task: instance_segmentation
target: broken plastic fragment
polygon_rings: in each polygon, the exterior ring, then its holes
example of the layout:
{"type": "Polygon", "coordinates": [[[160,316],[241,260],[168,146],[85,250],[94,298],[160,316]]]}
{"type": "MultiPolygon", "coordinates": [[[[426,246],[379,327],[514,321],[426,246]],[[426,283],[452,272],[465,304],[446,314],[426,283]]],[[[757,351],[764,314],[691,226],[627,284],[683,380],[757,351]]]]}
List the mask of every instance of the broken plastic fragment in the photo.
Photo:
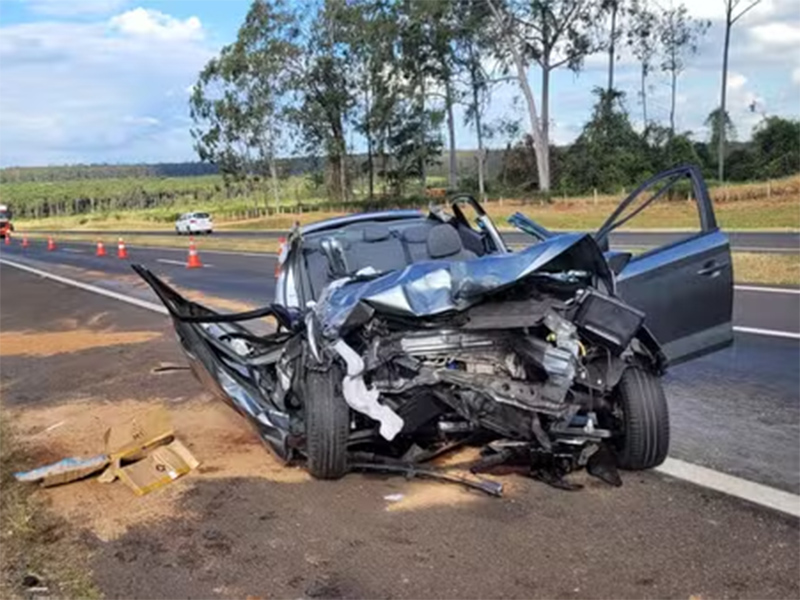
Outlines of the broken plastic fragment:
{"type": "Polygon", "coordinates": [[[376,388],[368,389],[363,379],[364,363],[362,359],[347,343],[340,339],[332,346],[347,364],[347,372],[343,379],[343,395],[348,405],[355,410],[379,422],[380,426],[379,430],[382,437],[391,442],[404,426],[404,420],[390,408],[378,402],[379,392],[376,388]]]}

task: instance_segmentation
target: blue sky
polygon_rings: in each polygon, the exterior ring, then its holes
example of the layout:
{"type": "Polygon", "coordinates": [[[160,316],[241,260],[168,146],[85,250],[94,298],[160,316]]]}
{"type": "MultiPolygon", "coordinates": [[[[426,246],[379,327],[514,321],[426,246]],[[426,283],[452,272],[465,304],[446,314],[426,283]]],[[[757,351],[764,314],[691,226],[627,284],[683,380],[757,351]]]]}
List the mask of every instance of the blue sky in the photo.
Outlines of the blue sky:
{"type": "MultiPolygon", "coordinates": [[[[0,0],[0,166],[78,163],[166,162],[195,159],[189,134],[188,91],[201,67],[225,44],[231,42],[249,6],[249,0],[0,0]]],[[[729,108],[741,139],[747,139],[753,126],[766,114],[800,117],[800,2],[796,0],[765,0],[734,27],[729,74],[729,108]]],[[[686,0],[692,15],[713,20],[711,29],[679,81],[677,127],[691,132],[700,140],[709,136],[702,122],[719,101],[723,0],[686,0]]],[[[551,131],[556,144],[572,141],[588,117],[593,103],[592,88],[605,84],[605,56],[590,56],[582,73],[557,72],[552,83],[551,131]]],[[[624,51],[617,65],[617,86],[627,93],[627,106],[637,127],[642,119],[638,97],[638,69],[624,51]]],[[[514,84],[503,84],[496,89],[485,118],[489,122],[505,114],[524,119],[522,104],[513,101],[520,94],[514,84]]],[[[649,116],[664,123],[668,117],[668,85],[665,77],[657,73],[650,81],[649,116]]],[[[458,114],[458,146],[464,148],[475,147],[475,136],[458,114]]],[[[538,91],[539,73],[531,69],[531,82],[538,91]]],[[[352,138],[353,147],[360,149],[362,141],[352,138]]],[[[495,139],[493,145],[504,145],[505,139],[495,139]]]]}

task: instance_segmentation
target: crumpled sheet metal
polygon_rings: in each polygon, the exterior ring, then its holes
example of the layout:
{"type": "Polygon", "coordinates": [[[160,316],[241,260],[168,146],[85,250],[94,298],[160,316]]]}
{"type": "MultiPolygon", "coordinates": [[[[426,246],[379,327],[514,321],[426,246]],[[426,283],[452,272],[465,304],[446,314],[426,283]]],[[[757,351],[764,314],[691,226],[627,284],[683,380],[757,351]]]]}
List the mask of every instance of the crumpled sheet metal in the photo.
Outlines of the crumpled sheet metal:
{"type": "Polygon", "coordinates": [[[407,317],[428,317],[452,311],[461,311],[480,301],[483,296],[511,286],[550,265],[566,253],[572,256],[567,265],[560,266],[562,270],[586,270],[605,277],[611,277],[600,250],[589,234],[563,234],[519,252],[486,256],[466,261],[430,261],[413,264],[403,269],[370,279],[337,282],[328,287],[314,308],[322,327],[322,334],[330,339],[339,336],[358,306],[364,305],[378,312],[407,317]]]}

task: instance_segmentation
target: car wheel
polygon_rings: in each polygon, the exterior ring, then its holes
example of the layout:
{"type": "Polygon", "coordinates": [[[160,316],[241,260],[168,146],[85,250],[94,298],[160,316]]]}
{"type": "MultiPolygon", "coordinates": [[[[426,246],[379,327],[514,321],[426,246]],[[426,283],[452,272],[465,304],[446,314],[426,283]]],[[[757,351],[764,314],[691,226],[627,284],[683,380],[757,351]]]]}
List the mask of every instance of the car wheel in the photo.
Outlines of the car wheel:
{"type": "Polygon", "coordinates": [[[616,445],[618,466],[628,470],[643,470],[658,466],[665,460],[669,447],[670,432],[668,406],[660,378],[639,367],[630,367],[623,374],[615,391],[615,402],[622,431],[616,445]]]}
{"type": "Polygon", "coordinates": [[[319,479],[338,479],[347,472],[347,443],[349,431],[349,408],[343,398],[341,387],[342,378],[340,368],[334,367],[327,372],[307,371],[304,388],[306,447],[308,462],[308,469],[312,476],[319,479]]]}

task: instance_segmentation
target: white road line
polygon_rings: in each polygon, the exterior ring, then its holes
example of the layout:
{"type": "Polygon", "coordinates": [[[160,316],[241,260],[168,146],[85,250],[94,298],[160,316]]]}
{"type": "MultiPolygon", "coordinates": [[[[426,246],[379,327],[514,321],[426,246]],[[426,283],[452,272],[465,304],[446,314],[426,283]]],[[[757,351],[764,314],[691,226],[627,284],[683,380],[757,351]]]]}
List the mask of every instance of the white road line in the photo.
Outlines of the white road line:
{"type": "Polygon", "coordinates": [[[738,285],[734,285],[734,289],[738,291],[760,292],[771,293],[779,293],[800,295],[800,289],[794,288],[777,288],[762,286],[738,285]]]}
{"type": "Polygon", "coordinates": [[[708,468],[677,459],[667,458],[665,462],[655,470],[667,475],[680,479],[729,495],[800,518],[800,496],[795,494],[750,481],[708,468]]]}
{"type": "Polygon", "coordinates": [[[0,264],[6,265],[35,274],[39,276],[81,289],[121,301],[165,315],[169,314],[166,308],[162,305],[132,297],[103,288],[64,277],[5,259],[0,257],[0,264]]]}
{"type": "Polygon", "coordinates": [[[63,248],[61,249],[65,252],[76,253],[80,253],[82,254],[86,252],[85,250],[76,249],[72,248],[63,248]]]}
{"type": "MultiPolygon", "coordinates": [[[[664,474],[710,489],[800,518],[800,496],[774,488],[677,459],[667,458],[663,464],[655,469],[664,474]]],[[[69,285],[115,299],[162,314],[168,314],[166,308],[151,302],[130,297],[102,288],[63,277],[0,258],[0,263],[39,275],[69,285]]]]}
{"type": "Polygon", "coordinates": [[[733,330],[737,332],[774,337],[800,340],[800,333],[789,332],[777,330],[772,330],[739,326],[734,326],[733,330]]]}
{"type": "MultiPolygon", "coordinates": [[[[176,265],[184,267],[186,266],[186,262],[168,259],[164,259],[158,258],[156,262],[176,265]]],[[[208,268],[213,267],[213,265],[207,264],[202,264],[203,268],[208,268]]]]}

